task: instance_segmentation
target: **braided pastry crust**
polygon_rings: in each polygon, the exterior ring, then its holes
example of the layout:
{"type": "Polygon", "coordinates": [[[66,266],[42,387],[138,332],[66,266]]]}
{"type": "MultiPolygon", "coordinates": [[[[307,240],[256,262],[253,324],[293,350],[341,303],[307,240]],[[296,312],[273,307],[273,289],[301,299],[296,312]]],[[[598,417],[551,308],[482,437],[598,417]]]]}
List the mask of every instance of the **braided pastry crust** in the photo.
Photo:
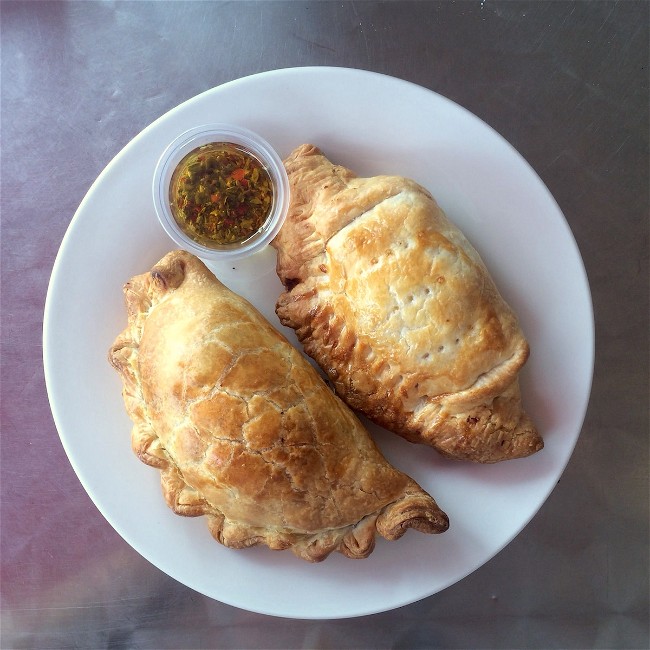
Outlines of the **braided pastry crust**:
{"type": "Polygon", "coordinates": [[[163,493],[169,506],[180,516],[206,516],[211,534],[224,545],[238,549],[263,543],[272,549],[289,549],[305,560],[317,562],[336,550],[351,558],[366,558],[373,550],[376,532],[393,541],[411,527],[426,533],[440,533],[448,528],[448,518],[418,483],[388,464],[354,414],[337,398],[303,356],[246,301],[221,284],[199,259],[182,250],[169,253],[148,273],[134,277],[124,287],[129,323],[110,349],[109,359],[122,378],[126,409],[133,421],[132,447],[142,462],[160,469],[163,493]]]}

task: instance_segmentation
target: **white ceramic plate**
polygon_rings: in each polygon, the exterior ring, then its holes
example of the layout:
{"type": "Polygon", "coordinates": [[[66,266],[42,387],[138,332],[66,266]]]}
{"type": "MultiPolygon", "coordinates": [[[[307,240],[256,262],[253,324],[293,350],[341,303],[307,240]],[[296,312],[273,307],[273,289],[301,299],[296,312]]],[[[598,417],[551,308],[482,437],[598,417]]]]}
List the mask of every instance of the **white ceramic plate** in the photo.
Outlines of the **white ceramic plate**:
{"type": "MultiPolygon", "coordinates": [[[[416,85],[374,73],[338,68],[296,68],[265,73],[230,82],[187,101],[152,124],[124,148],[93,184],[71,223],[54,266],[45,309],[44,358],[48,395],[61,440],[78,477],[101,512],[124,539],[158,568],[200,593],[241,608],[277,616],[320,619],[358,616],[392,609],[438,592],[479,568],[515,537],[543,504],[563,471],[579,435],[590,392],[593,363],[593,317],[587,279],[577,247],[562,214],[545,186],[519,154],[485,123],[451,101],[416,85]],[[353,562],[336,553],[317,566],[300,561],[289,552],[273,552],[263,547],[239,551],[224,548],[212,539],[203,520],[177,517],[163,504],[157,471],[140,463],[130,451],[130,422],[123,407],[120,380],[107,361],[107,350],[126,322],[121,287],[132,275],[146,271],[174,245],[156,221],[152,201],[151,182],[156,161],[167,144],[186,129],[209,122],[232,122],[259,132],[284,157],[299,143],[317,143],[330,158],[364,175],[391,173],[412,177],[429,189],[482,255],[502,293],[518,313],[533,352],[522,376],[523,402],[545,436],[546,449],[532,457],[485,467],[444,460],[433,451],[372,427],[384,455],[428,490],[450,517],[451,527],[444,535],[432,536],[410,531],[397,543],[380,540],[369,559],[353,562]]],[[[295,336],[279,324],[273,306],[282,288],[274,272],[275,251],[268,248],[251,259],[211,268],[235,291],[245,296],[296,345],[295,336]]]]}

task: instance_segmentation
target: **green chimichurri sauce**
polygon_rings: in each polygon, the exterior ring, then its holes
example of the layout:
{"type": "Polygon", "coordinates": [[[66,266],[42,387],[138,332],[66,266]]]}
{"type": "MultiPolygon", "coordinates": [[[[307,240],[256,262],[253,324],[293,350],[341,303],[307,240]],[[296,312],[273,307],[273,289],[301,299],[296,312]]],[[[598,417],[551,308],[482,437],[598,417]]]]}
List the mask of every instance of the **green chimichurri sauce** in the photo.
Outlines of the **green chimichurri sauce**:
{"type": "Polygon", "coordinates": [[[270,213],[273,201],[273,185],[270,175],[262,163],[250,152],[241,146],[229,143],[210,143],[197,148],[185,156],[177,166],[172,176],[170,187],[170,203],[175,219],[183,231],[196,242],[208,246],[240,243],[252,236],[262,227],[270,213]]]}

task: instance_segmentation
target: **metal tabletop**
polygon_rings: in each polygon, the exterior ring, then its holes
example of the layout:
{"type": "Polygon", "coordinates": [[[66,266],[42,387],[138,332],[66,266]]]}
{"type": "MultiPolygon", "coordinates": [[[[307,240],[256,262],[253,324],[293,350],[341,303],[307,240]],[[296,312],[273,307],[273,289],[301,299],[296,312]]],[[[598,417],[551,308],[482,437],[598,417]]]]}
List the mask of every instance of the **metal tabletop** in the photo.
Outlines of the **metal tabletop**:
{"type": "Polygon", "coordinates": [[[1,473],[2,648],[648,648],[648,518],[648,208],[649,204],[648,81],[650,4],[644,2],[480,2],[1,2],[1,409],[1,473]],[[102,169],[138,132],[175,105],[219,84],[260,71],[306,65],[340,66],[372,70],[415,82],[465,106],[504,136],[527,159],[558,201],[577,241],[589,276],[595,312],[597,345],[592,397],[579,441],[565,473],[545,505],[523,532],[491,561],[455,585],[422,601],[380,615],[333,621],[289,621],[243,611],[202,596],[162,573],[139,555],[107,524],[78,481],[59,440],[46,397],[42,360],[43,305],[54,258],[76,208],[102,169]]]}

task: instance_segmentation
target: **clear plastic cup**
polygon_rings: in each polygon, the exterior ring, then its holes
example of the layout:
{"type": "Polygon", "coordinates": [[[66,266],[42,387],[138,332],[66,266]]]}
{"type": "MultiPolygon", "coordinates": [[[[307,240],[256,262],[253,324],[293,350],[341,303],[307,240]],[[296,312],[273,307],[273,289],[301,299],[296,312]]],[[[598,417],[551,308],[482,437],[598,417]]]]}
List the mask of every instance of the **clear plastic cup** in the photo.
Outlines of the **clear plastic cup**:
{"type": "Polygon", "coordinates": [[[269,244],[279,231],[287,214],[289,202],[289,181],[281,159],[268,142],[250,130],[230,124],[209,124],[190,129],[175,139],[165,150],[159,160],[155,170],[153,181],[153,200],[158,219],[166,232],[177,245],[199,257],[211,260],[233,260],[255,253],[269,244]],[[212,143],[222,143],[234,145],[243,149],[257,159],[270,175],[273,190],[271,207],[263,224],[247,238],[242,241],[223,244],[211,243],[207,245],[198,241],[185,232],[177,221],[171,208],[170,187],[173,173],[178,165],[186,156],[197,148],[212,143]]]}

